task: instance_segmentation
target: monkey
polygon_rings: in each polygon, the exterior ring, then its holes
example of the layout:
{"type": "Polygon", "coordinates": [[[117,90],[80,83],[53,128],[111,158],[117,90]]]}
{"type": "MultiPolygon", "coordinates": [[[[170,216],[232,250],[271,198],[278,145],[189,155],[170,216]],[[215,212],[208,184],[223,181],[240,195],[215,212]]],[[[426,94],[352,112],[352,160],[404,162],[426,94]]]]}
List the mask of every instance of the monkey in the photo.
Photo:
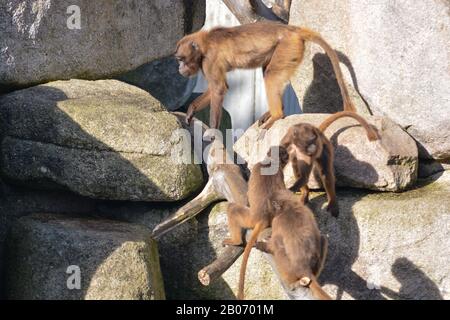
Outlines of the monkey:
{"type": "Polygon", "coordinates": [[[192,120],[194,113],[210,105],[210,128],[217,129],[220,123],[222,111],[222,103],[228,87],[226,81],[226,72],[236,69],[246,69],[263,68],[265,85],[269,111],[264,114],[259,120],[260,128],[269,129],[275,121],[284,117],[282,102],[282,95],[288,82],[301,62],[304,54],[305,41],[309,41],[320,45],[325,51],[331,61],[342,96],[344,110],[356,112],[345,85],[336,52],[331,47],[317,32],[301,27],[292,26],[270,21],[262,21],[234,27],[218,27],[207,31],[201,30],[182,38],[177,44],[175,56],[179,64],[179,73],[186,77],[191,77],[202,71],[208,83],[208,89],[189,105],[185,120],[188,124],[192,120]]]}
{"type": "Polygon", "coordinates": [[[270,212],[274,212],[271,202],[273,198],[274,193],[278,190],[286,189],[284,178],[283,170],[288,162],[289,158],[286,148],[274,146],[269,150],[265,159],[254,166],[249,179],[248,199],[249,203],[249,207],[233,203],[228,204],[227,213],[230,238],[223,240],[223,245],[233,245],[237,246],[243,244],[243,229],[253,229],[251,236],[245,247],[240,272],[238,295],[238,299],[243,299],[243,296],[246,267],[251,249],[256,242],[260,232],[271,225],[272,216],[270,212]],[[263,170],[269,170],[269,168],[273,168],[275,172],[268,174],[263,170]],[[275,156],[278,151],[278,160],[275,156]]]}
{"type": "Polygon", "coordinates": [[[290,160],[296,181],[290,190],[300,190],[303,203],[308,203],[309,189],[307,184],[314,165],[318,170],[319,176],[322,182],[326,192],[328,200],[327,209],[334,217],[338,217],[339,213],[339,207],[336,199],[334,165],[334,150],[332,145],[328,138],[323,133],[333,122],[342,117],[350,117],[356,119],[364,128],[370,142],[379,139],[379,135],[376,129],[370,126],[365,119],[353,112],[345,111],[341,111],[330,116],[321,123],[318,128],[310,124],[304,123],[300,123],[291,127],[281,141],[280,145],[288,151],[290,160]]]}
{"type": "Polygon", "coordinates": [[[309,287],[314,297],[323,300],[331,300],[331,297],[322,289],[317,280],[323,268],[327,253],[328,243],[327,238],[320,233],[312,211],[302,203],[300,199],[288,190],[280,190],[276,192],[274,200],[278,205],[274,207],[277,212],[273,214],[274,216],[272,223],[272,234],[267,242],[256,242],[256,248],[264,252],[272,254],[278,271],[283,282],[287,285],[288,289],[293,290],[299,287],[309,287]]]}

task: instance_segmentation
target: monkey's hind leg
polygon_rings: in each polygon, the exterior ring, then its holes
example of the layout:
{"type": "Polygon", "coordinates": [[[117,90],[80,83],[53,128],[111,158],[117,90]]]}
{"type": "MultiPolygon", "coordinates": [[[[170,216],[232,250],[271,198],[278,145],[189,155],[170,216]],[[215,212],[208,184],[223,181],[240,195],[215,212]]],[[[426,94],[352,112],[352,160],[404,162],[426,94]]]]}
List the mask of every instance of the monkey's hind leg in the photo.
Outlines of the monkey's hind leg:
{"type": "Polygon", "coordinates": [[[333,151],[331,143],[324,143],[323,151],[321,156],[317,162],[317,166],[319,170],[321,180],[324,186],[327,195],[328,201],[327,209],[334,217],[338,217],[339,213],[339,207],[337,201],[335,187],[335,180],[333,158],[333,151]]]}
{"type": "Polygon", "coordinates": [[[230,203],[228,206],[227,213],[229,230],[230,234],[230,238],[224,239],[222,243],[224,245],[231,245],[238,246],[243,244],[243,229],[248,228],[253,228],[254,226],[251,222],[250,208],[245,206],[234,203],[230,203]]]}
{"type": "Polygon", "coordinates": [[[269,119],[262,126],[263,129],[268,129],[272,126],[274,122],[284,117],[282,101],[282,97],[284,90],[290,79],[293,75],[297,67],[301,62],[303,55],[304,46],[302,41],[296,37],[285,36],[283,39],[281,39],[275,49],[271,59],[264,72],[264,79],[270,115],[269,119]]]}

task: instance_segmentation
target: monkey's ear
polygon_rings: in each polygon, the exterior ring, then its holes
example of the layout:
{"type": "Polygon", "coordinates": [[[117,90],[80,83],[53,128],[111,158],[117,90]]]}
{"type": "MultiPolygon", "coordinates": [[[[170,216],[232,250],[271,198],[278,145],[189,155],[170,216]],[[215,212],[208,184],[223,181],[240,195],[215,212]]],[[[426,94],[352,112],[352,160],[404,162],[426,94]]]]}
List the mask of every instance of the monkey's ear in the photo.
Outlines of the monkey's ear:
{"type": "Polygon", "coordinates": [[[199,48],[198,44],[194,41],[191,42],[191,46],[194,50],[198,50],[199,48]]]}

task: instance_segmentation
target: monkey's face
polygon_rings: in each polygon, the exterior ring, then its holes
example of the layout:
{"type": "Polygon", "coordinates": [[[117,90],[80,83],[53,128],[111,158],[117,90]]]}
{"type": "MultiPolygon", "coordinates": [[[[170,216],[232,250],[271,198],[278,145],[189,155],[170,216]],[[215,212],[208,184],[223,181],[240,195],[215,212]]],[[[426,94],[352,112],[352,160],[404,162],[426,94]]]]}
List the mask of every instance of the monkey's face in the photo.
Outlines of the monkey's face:
{"type": "Polygon", "coordinates": [[[189,38],[185,37],[179,41],[175,55],[175,57],[179,64],[179,72],[182,76],[187,77],[191,77],[197,74],[200,68],[202,59],[202,54],[198,45],[195,41],[189,38]]]}
{"type": "Polygon", "coordinates": [[[292,141],[294,145],[298,148],[300,152],[306,155],[313,157],[319,152],[320,152],[319,147],[319,138],[313,126],[306,124],[302,124],[292,127],[292,141]]]}

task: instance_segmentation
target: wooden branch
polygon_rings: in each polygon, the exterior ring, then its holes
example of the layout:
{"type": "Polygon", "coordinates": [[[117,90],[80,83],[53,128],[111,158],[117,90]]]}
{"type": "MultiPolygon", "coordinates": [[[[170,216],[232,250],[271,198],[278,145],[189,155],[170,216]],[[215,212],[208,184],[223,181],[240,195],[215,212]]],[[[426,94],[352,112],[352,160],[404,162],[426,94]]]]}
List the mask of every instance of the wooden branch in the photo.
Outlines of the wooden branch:
{"type": "Polygon", "coordinates": [[[242,24],[246,24],[255,22],[262,19],[262,17],[256,14],[256,13],[249,0],[223,0],[223,2],[238,20],[242,24]]]}
{"type": "Polygon", "coordinates": [[[157,239],[177,226],[195,216],[201,212],[205,209],[212,203],[218,200],[225,199],[221,195],[216,192],[214,188],[214,184],[212,180],[209,180],[204,188],[200,194],[182,207],[174,214],[159,224],[153,229],[152,236],[153,238],[157,239]]]}
{"type": "MultiPolygon", "coordinates": [[[[205,149],[208,148],[207,159],[203,159],[207,162],[207,169],[209,176],[208,182],[200,194],[188,203],[182,207],[175,213],[159,224],[153,229],[152,236],[157,239],[177,226],[186,221],[192,218],[207,208],[210,204],[219,200],[229,200],[227,201],[247,205],[247,183],[243,177],[238,166],[230,158],[222,141],[216,139],[211,143],[201,147],[202,154],[205,149]]],[[[202,134],[208,127],[196,119],[194,119],[189,129],[192,135],[195,131],[192,126],[199,125],[202,127],[202,134]]],[[[180,123],[184,123],[184,118],[185,114],[179,112],[175,114],[179,119],[183,119],[180,123]]]]}
{"type": "Polygon", "coordinates": [[[236,261],[243,252],[244,248],[235,246],[228,246],[221,254],[217,259],[207,266],[201,269],[198,273],[198,279],[204,286],[208,286],[212,282],[219,278],[224,272],[230,268],[232,264],[236,261]]]}

